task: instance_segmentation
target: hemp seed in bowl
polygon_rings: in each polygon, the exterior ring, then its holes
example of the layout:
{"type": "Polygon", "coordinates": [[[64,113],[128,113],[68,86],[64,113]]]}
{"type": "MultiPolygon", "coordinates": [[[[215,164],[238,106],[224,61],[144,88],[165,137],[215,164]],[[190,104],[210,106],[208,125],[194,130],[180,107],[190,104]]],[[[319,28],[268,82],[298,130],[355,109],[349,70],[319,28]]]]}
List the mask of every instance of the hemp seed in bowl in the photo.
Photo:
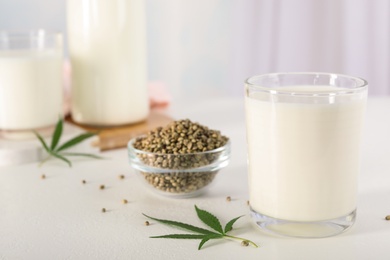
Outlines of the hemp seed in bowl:
{"type": "Polygon", "coordinates": [[[184,198],[197,196],[204,192],[209,185],[214,179],[219,170],[228,165],[230,154],[230,143],[228,138],[220,134],[220,132],[190,121],[187,119],[173,122],[164,127],[159,127],[143,136],[132,139],[128,144],[128,151],[130,163],[144,181],[148,187],[160,194],[173,197],[184,198]]]}

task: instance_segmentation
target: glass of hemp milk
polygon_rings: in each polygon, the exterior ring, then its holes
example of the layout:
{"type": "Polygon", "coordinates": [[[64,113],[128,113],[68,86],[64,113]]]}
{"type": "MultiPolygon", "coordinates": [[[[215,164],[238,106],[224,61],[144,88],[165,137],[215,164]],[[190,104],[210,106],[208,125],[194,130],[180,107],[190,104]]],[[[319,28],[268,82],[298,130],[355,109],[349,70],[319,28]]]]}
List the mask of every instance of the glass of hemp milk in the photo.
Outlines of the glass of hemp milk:
{"type": "Polygon", "coordinates": [[[34,137],[31,130],[35,130],[44,134],[51,131],[57,121],[62,114],[63,96],[62,60],[63,54],[62,35],[57,33],[51,33],[41,30],[36,31],[16,33],[10,32],[0,31],[0,135],[5,138],[27,138],[34,137]]]}
{"type": "Polygon", "coordinates": [[[324,73],[275,73],[251,77],[245,81],[245,100],[250,204],[252,220],[262,229],[285,236],[310,238],[334,236],[350,228],[356,219],[357,188],[359,169],[361,138],[367,95],[367,83],[364,79],[343,75],[324,73]]]}

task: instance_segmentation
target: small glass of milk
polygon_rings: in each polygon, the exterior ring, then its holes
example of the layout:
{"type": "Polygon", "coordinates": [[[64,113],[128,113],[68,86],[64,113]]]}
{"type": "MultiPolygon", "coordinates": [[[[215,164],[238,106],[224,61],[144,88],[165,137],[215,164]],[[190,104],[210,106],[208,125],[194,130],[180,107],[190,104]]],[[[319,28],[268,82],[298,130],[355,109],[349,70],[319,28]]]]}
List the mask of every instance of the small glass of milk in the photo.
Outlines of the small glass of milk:
{"type": "Polygon", "coordinates": [[[357,198],[357,190],[361,137],[367,94],[367,82],[362,79],[343,75],[324,73],[275,73],[251,77],[245,83],[245,98],[250,202],[251,214],[254,221],[262,229],[286,236],[311,238],[332,236],[340,233],[351,227],[355,221],[357,198]]]}
{"type": "Polygon", "coordinates": [[[7,138],[21,138],[33,136],[31,130],[42,131],[52,128],[62,114],[63,97],[62,78],[62,60],[63,54],[62,35],[57,33],[49,33],[43,30],[19,33],[13,33],[0,31],[0,136],[7,138]]]}

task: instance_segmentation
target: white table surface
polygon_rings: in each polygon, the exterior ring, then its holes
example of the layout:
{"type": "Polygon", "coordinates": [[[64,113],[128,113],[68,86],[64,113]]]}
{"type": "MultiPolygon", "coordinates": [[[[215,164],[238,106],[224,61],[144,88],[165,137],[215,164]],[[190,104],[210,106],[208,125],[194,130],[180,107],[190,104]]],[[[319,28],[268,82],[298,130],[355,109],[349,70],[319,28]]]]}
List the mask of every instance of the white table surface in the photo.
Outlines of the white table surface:
{"type": "Polygon", "coordinates": [[[226,98],[193,102],[173,103],[169,111],[176,119],[187,118],[220,130],[232,139],[232,155],[230,165],[221,171],[209,192],[200,197],[188,199],[172,199],[158,196],[145,189],[128,164],[126,150],[122,149],[104,153],[108,160],[77,160],[71,169],[60,161],[51,161],[39,169],[37,163],[0,167],[0,259],[291,259],[390,259],[390,222],[383,219],[390,212],[390,98],[370,98],[367,114],[361,175],[359,185],[358,220],[351,230],[339,236],[321,239],[300,239],[272,236],[257,229],[251,223],[246,202],[248,198],[244,116],[243,100],[238,98],[226,98]],[[157,217],[182,221],[201,225],[194,212],[194,204],[215,214],[225,223],[232,218],[241,215],[246,215],[237,222],[232,233],[252,240],[259,244],[261,248],[243,247],[237,242],[227,241],[209,241],[201,251],[197,250],[198,240],[152,239],[148,236],[172,233],[178,230],[151,221],[151,226],[144,226],[146,219],[142,213],[157,217]],[[123,181],[117,177],[121,174],[127,176],[123,181]],[[105,190],[98,189],[101,184],[107,185],[105,190]],[[124,206],[121,199],[126,199],[130,202],[124,206]],[[48,176],[45,180],[40,179],[41,174],[48,176]],[[86,185],[81,184],[82,179],[88,180],[86,185]],[[233,197],[231,202],[226,201],[227,196],[233,197]],[[103,207],[107,209],[106,213],[100,212],[103,207]]]}

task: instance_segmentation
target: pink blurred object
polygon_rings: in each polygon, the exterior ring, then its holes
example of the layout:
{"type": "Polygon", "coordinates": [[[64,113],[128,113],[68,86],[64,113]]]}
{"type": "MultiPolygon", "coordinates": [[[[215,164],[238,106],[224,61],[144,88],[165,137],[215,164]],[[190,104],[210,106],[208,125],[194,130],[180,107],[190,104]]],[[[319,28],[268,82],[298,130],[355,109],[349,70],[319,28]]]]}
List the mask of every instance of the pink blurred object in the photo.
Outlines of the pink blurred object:
{"type": "MultiPolygon", "coordinates": [[[[160,108],[168,106],[171,100],[171,96],[168,91],[166,85],[162,82],[156,81],[152,81],[148,83],[149,96],[150,106],[152,108],[160,108]]],[[[64,116],[70,114],[71,100],[71,65],[69,60],[65,60],[63,66],[63,71],[64,93],[64,101],[63,108],[64,116]]]]}
{"type": "Polygon", "coordinates": [[[161,107],[159,108],[168,106],[171,100],[171,96],[168,91],[165,84],[163,82],[155,81],[150,81],[148,85],[149,94],[150,106],[152,108],[161,107]]]}

